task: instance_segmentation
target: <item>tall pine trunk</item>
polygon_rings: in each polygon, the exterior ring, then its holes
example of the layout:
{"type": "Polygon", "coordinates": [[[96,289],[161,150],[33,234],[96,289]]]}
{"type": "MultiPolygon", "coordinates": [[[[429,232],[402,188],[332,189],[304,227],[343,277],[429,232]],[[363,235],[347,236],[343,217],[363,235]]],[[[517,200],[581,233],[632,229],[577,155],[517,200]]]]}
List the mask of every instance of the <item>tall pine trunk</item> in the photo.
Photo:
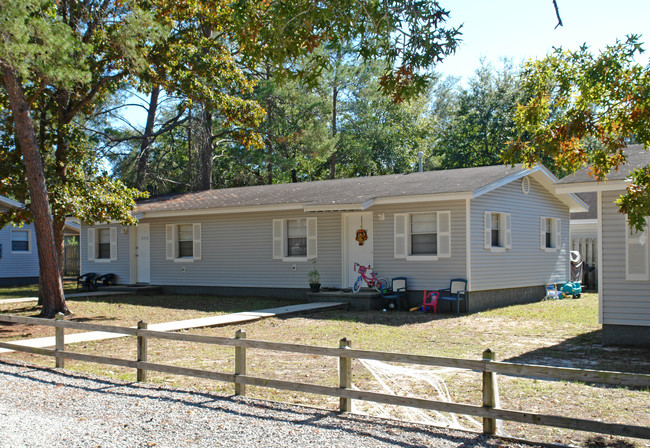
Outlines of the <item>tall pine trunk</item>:
{"type": "Polygon", "coordinates": [[[158,102],[160,91],[160,86],[156,84],[153,88],[151,93],[147,119],[145,127],[144,136],[142,140],[138,162],[136,175],[135,186],[139,191],[144,189],[149,157],[151,152],[152,136],[158,104],[158,102]]]}
{"type": "Polygon", "coordinates": [[[199,190],[210,190],[212,186],[213,164],[212,121],[212,114],[210,109],[204,104],[202,118],[202,138],[200,142],[200,152],[199,156],[200,160],[200,183],[199,190]]]}
{"type": "Polygon", "coordinates": [[[42,306],[41,315],[45,317],[52,317],[59,312],[69,314],[65,301],[61,279],[59,272],[56,248],[54,242],[54,236],[43,166],[29,106],[22,87],[15,73],[7,67],[2,67],[3,80],[7,91],[10,106],[13,112],[17,138],[24,160],[31,200],[31,210],[34,220],[35,233],[40,266],[40,278],[42,306]]]}

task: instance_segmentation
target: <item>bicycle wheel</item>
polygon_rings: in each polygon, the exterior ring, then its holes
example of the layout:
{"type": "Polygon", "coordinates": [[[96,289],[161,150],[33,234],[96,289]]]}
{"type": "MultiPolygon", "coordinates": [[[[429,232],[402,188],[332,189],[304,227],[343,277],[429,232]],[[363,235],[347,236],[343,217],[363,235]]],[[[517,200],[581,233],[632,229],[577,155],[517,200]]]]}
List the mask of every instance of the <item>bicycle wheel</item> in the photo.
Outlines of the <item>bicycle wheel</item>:
{"type": "Polygon", "coordinates": [[[381,277],[377,279],[375,285],[375,289],[379,292],[381,293],[388,290],[390,285],[389,281],[385,278],[381,277]]]}
{"type": "Polygon", "coordinates": [[[353,293],[357,293],[360,290],[363,280],[361,276],[360,275],[354,284],[352,289],[353,293]]]}

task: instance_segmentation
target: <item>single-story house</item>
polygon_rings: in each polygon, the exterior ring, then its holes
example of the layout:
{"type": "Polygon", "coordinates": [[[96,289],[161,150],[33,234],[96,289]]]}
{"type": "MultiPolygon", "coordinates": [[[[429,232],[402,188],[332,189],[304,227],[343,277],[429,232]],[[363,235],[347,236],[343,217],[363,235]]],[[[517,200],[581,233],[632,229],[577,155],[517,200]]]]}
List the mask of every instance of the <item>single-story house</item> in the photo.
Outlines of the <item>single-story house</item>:
{"type": "Polygon", "coordinates": [[[372,265],[381,277],[407,276],[411,307],[422,302],[422,290],[447,288],[451,278],[467,278],[470,311],[543,298],[547,283],[565,281],[569,279],[569,212],[586,210],[584,205],[575,195],[555,193],[556,178],[541,165],[528,170],[520,166],[490,166],[473,168],[224,189],[154,197],[139,202],[135,213],[140,223],[134,228],[116,224],[81,225],[82,272],[115,273],[120,283],[142,283],[162,286],[165,291],[265,295],[291,297],[306,296],[308,289],[307,273],[313,269],[311,261],[315,258],[323,287],[350,288],[358,277],[353,264],[372,265]]]}
{"type": "Polygon", "coordinates": [[[629,185],[629,174],[635,169],[650,164],[650,153],[639,144],[626,148],[627,163],[616,171],[609,173],[607,182],[597,182],[588,175],[588,167],[560,180],[556,187],[557,194],[595,192],[597,197],[598,266],[599,318],[603,328],[603,342],[608,345],[625,345],[650,344],[650,245],[648,241],[648,228],[643,232],[637,232],[630,229],[625,215],[620,213],[615,202],[629,185]]]}
{"type": "MultiPolygon", "coordinates": [[[[39,266],[34,227],[33,222],[19,227],[8,225],[0,230],[0,286],[38,283],[39,266]]],[[[0,195],[0,213],[5,213],[14,208],[22,208],[24,204],[0,195]]],[[[80,231],[80,224],[72,221],[66,221],[65,236],[78,236],[80,231]]]]}

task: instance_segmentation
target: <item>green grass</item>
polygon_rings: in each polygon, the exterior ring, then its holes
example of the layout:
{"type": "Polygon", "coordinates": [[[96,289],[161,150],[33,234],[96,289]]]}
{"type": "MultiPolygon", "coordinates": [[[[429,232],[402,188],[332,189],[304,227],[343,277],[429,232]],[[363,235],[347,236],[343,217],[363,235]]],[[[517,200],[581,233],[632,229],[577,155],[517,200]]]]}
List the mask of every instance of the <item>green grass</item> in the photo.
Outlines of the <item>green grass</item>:
{"type": "MultiPolygon", "coordinates": [[[[190,330],[194,334],[233,337],[238,328],[246,329],[248,338],[320,346],[337,347],[341,338],[350,337],[353,348],[472,359],[480,359],[484,349],[490,348],[496,353],[497,359],[525,363],[650,373],[650,358],[646,349],[603,348],[597,316],[598,302],[595,294],[585,294],[579,299],[569,299],[512,306],[459,317],[416,312],[354,312],[337,310],[288,317],[270,318],[244,325],[190,330]]],[[[647,409],[650,394],[648,390],[590,386],[578,383],[543,381],[500,376],[499,383],[503,408],[640,425],[650,425],[650,414],[647,409]]],[[[150,323],[185,319],[286,305],[293,302],[254,298],[229,298],[202,296],[163,295],[159,296],[122,296],[75,298],[67,302],[74,315],[69,319],[132,326],[142,319],[150,323]]],[[[248,372],[255,376],[335,386],[338,380],[337,359],[248,349],[248,372]]],[[[149,339],[149,361],[230,373],[234,367],[234,352],[232,348],[149,339]]],[[[481,404],[481,376],[476,373],[454,371],[441,374],[455,402],[481,404]]],[[[587,442],[590,434],[505,422],[506,431],[512,435],[550,442],[587,442]]],[[[135,337],[76,344],[70,350],[128,359],[135,358],[135,337]]],[[[333,409],[337,407],[338,399],[252,387],[249,395],[260,398],[312,405],[333,409]]],[[[148,381],[166,385],[197,388],[219,394],[232,394],[233,385],[151,372],[148,381]]],[[[68,369],[134,381],[136,373],[131,369],[68,361],[66,365],[68,369]]],[[[353,381],[361,389],[380,391],[379,385],[356,360],[353,364],[353,381]]],[[[0,305],[0,312],[33,316],[38,311],[30,304],[0,305]]],[[[54,360],[22,354],[1,355],[51,366],[54,360]]],[[[430,397],[433,391],[425,384],[415,384],[410,391],[420,396],[430,397]]],[[[7,332],[0,325],[0,338],[9,337],[7,332]]],[[[52,334],[52,329],[44,329],[48,336],[52,334]]],[[[33,338],[37,330],[29,328],[33,338]]]]}
{"type": "MultiPolygon", "coordinates": [[[[29,285],[6,287],[0,287],[0,299],[20,298],[27,297],[38,297],[38,284],[29,285]]],[[[76,282],[72,281],[64,281],[63,285],[65,294],[72,293],[76,292],[76,282]]]]}

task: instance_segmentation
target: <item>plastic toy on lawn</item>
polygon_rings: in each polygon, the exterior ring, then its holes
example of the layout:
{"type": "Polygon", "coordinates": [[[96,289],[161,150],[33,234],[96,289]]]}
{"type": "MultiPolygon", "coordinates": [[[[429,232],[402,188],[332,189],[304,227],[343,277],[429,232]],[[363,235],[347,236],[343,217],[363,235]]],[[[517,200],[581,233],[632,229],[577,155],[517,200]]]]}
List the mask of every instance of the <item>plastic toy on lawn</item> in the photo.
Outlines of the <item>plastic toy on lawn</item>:
{"type": "Polygon", "coordinates": [[[561,299],[563,298],[563,294],[561,289],[558,289],[557,284],[549,284],[546,288],[546,295],[544,298],[545,300],[554,299],[561,299]]]}
{"type": "Polygon", "coordinates": [[[562,286],[562,292],[564,296],[571,296],[574,298],[580,298],[582,290],[581,285],[579,282],[568,282],[562,286]]]}

